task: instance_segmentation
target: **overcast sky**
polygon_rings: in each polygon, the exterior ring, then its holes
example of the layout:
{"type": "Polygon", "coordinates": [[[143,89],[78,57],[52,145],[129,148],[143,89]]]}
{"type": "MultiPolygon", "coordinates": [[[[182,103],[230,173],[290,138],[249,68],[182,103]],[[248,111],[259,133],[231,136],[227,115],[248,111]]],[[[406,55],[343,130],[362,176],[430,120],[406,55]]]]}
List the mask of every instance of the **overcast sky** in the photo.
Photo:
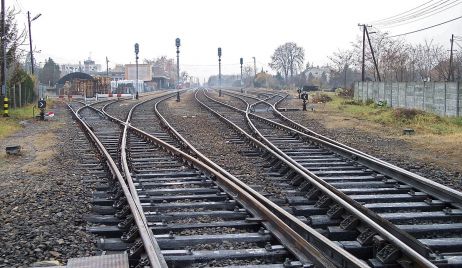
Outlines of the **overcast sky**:
{"type": "MultiPolygon", "coordinates": [[[[180,69],[202,79],[218,72],[217,48],[222,46],[222,73],[227,74],[239,73],[239,58],[244,57],[244,64],[254,65],[252,57],[256,57],[257,69],[270,70],[268,66],[273,51],[280,45],[290,41],[294,42],[305,49],[305,61],[319,65],[329,63],[328,56],[338,49],[350,48],[350,44],[361,32],[357,24],[366,23],[393,16],[423,4],[429,0],[415,0],[411,1],[397,0],[336,0],[306,1],[300,0],[214,0],[178,0],[174,1],[134,0],[129,1],[115,0],[5,0],[7,6],[14,6],[21,11],[18,17],[19,25],[26,25],[28,11],[34,16],[41,13],[41,17],[32,22],[32,34],[34,48],[42,52],[34,55],[39,63],[50,57],[60,64],[81,62],[90,57],[105,68],[105,57],[110,58],[109,68],[118,63],[122,64],[135,62],[134,45],[137,41],[140,45],[140,59],[151,59],[160,56],[176,57],[175,38],[181,37],[180,58],[180,69]]],[[[462,16],[462,0],[450,0],[456,5],[437,14],[410,24],[388,29],[394,35],[419,29],[462,16]]],[[[462,19],[441,26],[404,37],[411,42],[422,42],[426,39],[433,39],[449,48],[450,34],[462,35],[462,19]]]]}

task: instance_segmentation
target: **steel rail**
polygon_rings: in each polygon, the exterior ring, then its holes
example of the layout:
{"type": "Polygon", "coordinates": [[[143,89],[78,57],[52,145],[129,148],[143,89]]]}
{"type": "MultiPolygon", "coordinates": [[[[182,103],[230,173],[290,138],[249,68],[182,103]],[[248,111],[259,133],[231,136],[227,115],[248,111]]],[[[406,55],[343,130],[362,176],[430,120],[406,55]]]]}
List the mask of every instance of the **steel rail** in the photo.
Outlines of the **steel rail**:
{"type": "MultiPolygon", "coordinates": [[[[282,124],[260,116],[255,114],[251,114],[258,119],[266,121],[288,131],[294,132],[298,135],[327,147],[339,154],[358,162],[371,169],[410,185],[429,194],[434,196],[443,201],[451,203],[456,207],[462,208],[462,192],[453,189],[414,173],[377,158],[339,142],[317,133],[290,119],[285,116],[277,110],[277,106],[280,101],[274,104],[269,103],[264,100],[260,100],[255,97],[246,95],[245,97],[259,100],[257,103],[265,103],[273,108],[273,113],[282,120],[286,122],[292,126],[286,126],[282,124]]],[[[227,91],[231,96],[243,94],[227,91]]]]}
{"type": "MultiPolygon", "coordinates": [[[[194,156],[190,155],[189,156],[182,152],[181,154],[198,159],[205,164],[200,164],[201,169],[207,168],[208,172],[214,169],[214,176],[222,176],[227,179],[223,181],[221,186],[233,192],[242,199],[243,195],[248,196],[242,201],[247,204],[246,208],[257,206],[256,209],[252,209],[253,215],[259,215],[269,221],[265,223],[274,232],[275,236],[297,256],[303,261],[307,261],[314,258],[318,264],[328,267],[338,267],[328,258],[332,256],[326,256],[311,245],[308,240],[300,235],[285,224],[287,218],[281,219],[273,213],[275,209],[280,214],[284,214],[296,220],[299,224],[304,225],[302,222],[262,196],[207,158],[196,149],[175,130],[161,114],[158,109],[158,104],[162,101],[172,98],[176,95],[176,94],[159,97],[159,101],[155,103],[154,109],[156,114],[164,125],[169,131],[180,143],[182,147],[192,151],[194,156]],[[270,202],[270,210],[266,202],[270,202]],[[258,198],[254,198],[253,194],[258,195],[258,198]],[[259,200],[263,198],[265,202],[259,200]],[[271,226],[273,221],[275,225],[271,226]],[[248,192],[254,191],[253,193],[248,192]]],[[[154,140],[155,144],[161,141],[163,145],[169,147],[171,152],[171,150],[178,151],[176,148],[130,125],[130,129],[136,129],[139,134],[148,139],[154,140]]],[[[311,228],[305,225],[311,232],[315,233],[322,239],[329,241],[332,245],[328,246],[336,246],[339,250],[344,251],[349,259],[354,257],[311,228]]],[[[137,106],[153,99],[137,104],[131,109],[127,118],[126,127],[133,113],[137,106]]],[[[346,267],[369,267],[363,266],[349,265],[346,267]]],[[[363,263],[358,260],[358,263],[363,263]]]]}
{"type": "MultiPolygon", "coordinates": [[[[314,259],[317,264],[326,267],[338,267],[327,257],[316,249],[305,239],[285,224],[285,221],[279,218],[274,214],[263,204],[258,201],[243,188],[242,185],[235,184],[236,181],[241,182],[234,178],[235,182],[224,176],[219,172],[214,170],[208,165],[201,162],[192,156],[188,155],[169,144],[164,142],[157,138],[129,124],[134,109],[139,105],[145,102],[150,101],[157,98],[154,98],[135,105],[130,111],[125,122],[109,115],[102,109],[104,114],[108,116],[114,121],[125,126],[124,129],[128,131],[128,127],[139,135],[155,143],[167,148],[172,153],[180,156],[201,169],[211,173],[216,179],[221,177],[221,186],[234,194],[233,198],[237,198],[246,205],[245,207],[252,211],[254,215],[265,219],[269,221],[263,224],[270,225],[268,229],[273,230],[273,234],[295,254],[302,261],[307,262],[314,259]]],[[[124,170],[130,185],[131,176],[126,162],[122,161],[124,170]]],[[[161,101],[174,97],[176,93],[171,95],[167,94],[165,96],[157,97],[161,100],[156,103],[155,110],[157,105],[161,101]]],[[[124,153],[125,149],[126,135],[123,136],[124,141],[122,145],[121,153],[124,153]]],[[[163,122],[167,124],[169,129],[179,135],[166,121],[163,122]]],[[[180,136],[186,144],[190,144],[180,136]]],[[[361,266],[349,266],[352,267],[363,267],[361,266]]]]}
{"type": "Polygon", "coordinates": [[[133,126],[127,126],[134,132],[145,139],[162,147],[168,151],[173,155],[182,159],[188,164],[197,168],[203,172],[211,176],[220,187],[224,189],[230,194],[255,216],[261,219],[263,224],[270,230],[272,230],[273,235],[279,240],[293,253],[297,256],[301,262],[312,262],[323,267],[338,267],[332,260],[325,256],[304,239],[296,232],[286,224],[284,220],[278,217],[265,206],[239,185],[214,169],[205,163],[167,143],[133,126]]]}
{"type": "MultiPolygon", "coordinates": [[[[199,157],[203,158],[206,163],[210,162],[220,173],[236,181],[236,183],[241,184],[250,193],[261,202],[263,202],[275,212],[278,216],[283,218],[292,225],[289,225],[298,232],[310,242],[315,244],[320,247],[330,256],[334,256],[337,254],[343,257],[344,265],[356,267],[370,267],[362,261],[358,259],[345,250],[310,227],[291,214],[281,208],[266,198],[256,191],[245,184],[228,172],[203,155],[191,145],[191,148],[194,148],[195,152],[199,157]]],[[[196,99],[201,105],[224,121],[229,124],[235,129],[243,134],[246,138],[248,140],[254,144],[254,146],[262,148],[271,153],[272,150],[254,138],[235,124],[202,102],[196,97],[196,99]]],[[[293,166],[292,165],[275,153],[275,157],[284,162],[289,166],[293,166]]]]}
{"type": "MultiPolygon", "coordinates": [[[[435,265],[408,245],[399,239],[351,204],[359,203],[348,197],[347,200],[353,200],[348,202],[343,196],[347,197],[347,196],[328,184],[295,161],[288,156],[270,142],[258,131],[249,118],[249,106],[246,111],[235,108],[233,108],[241,113],[244,113],[248,124],[264,143],[263,143],[249,135],[247,136],[257,143],[269,146],[272,150],[270,152],[299,175],[314,185],[333,200],[342,205],[345,209],[375,230],[379,234],[398,248],[417,264],[421,267],[436,267],[435,265]]],[[[232,106],[216,100],[204,94],[212,101],[231,107],[232,106]]]]}
{"type": "Polygon", "coordinates": [[[152,242],[155,241],[152,231],[147,227],[147,223],[138,209],[136,204],[136,200],[130,192],[122,175],[114,161],[106,149],[98,138],[85,122],[79,117],[79,111],[87,106],[82,107],[75,111],[68,105],[69,109],[72,111],[73,115],[78,121],[80,125],[84,127],[86,133],[93,142],[100,153],[104,158],[111,173],[118,181],[124,193],[136,224],[148,258],[150,262],[151,267],[160,268],[167,267],[165,260],[152,242]]]}

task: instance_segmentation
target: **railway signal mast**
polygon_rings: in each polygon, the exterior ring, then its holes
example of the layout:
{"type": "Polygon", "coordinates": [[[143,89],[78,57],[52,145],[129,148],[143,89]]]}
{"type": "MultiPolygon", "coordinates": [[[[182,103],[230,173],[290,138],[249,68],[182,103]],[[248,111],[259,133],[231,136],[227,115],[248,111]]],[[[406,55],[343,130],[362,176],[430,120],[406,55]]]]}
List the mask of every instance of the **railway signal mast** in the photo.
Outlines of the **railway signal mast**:
{"type": "Polygon", "coordinates": [[[139,48],[139,44],[137,43],[135,43],[135,47],[136,61],[136,80],[135,85],[136,83],[136,99],[138,99],[138,62],[139,56],[138,58],[139,48]]]}
{"type": "Polygon", "coordinates": [[[221,62],[222,50],[220,46],[218,49],[218,56],[219,60],[218,58],[219,64],[219,88],[221,91],[221,62]]]}
{"type": "Polygon", "coordinates": [[[175,101],[179,102],[180,100],[180,93],[179,91],[180,87],[180,77],[179,60],[179,56],[180,50],[179,52],[180,42],[180,38],[176,38],[175,42],[177,50],[176,49],[177,59],[177,100],[175,101]]]}
{"type": "Polygon", "coordinates": [[[241,91],[243,94],[243,78],[242,80],[243,72],[243,59],[241,56],[240,61],[240,81],[241,91]]]}

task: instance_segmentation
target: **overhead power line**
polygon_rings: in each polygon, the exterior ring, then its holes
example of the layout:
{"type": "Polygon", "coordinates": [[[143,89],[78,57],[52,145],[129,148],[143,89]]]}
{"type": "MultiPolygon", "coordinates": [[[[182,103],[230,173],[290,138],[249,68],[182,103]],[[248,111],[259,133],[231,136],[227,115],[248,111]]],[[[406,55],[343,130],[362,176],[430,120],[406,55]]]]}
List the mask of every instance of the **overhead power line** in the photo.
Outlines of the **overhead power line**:
{"type": "Polygon", "coordinates": [[[384,28],[391,28],[409,24],[435,15],[445,11],[449,9],[453,8],[458,5],[462,4],[462,2],[458,1],[455,1],[440,7],[431,11],[424,13],[420,14],[422,15],[412,17],[408,19],[404,19],[400,21],[398,21],[380,26],[380,25],[377,27],[384,28]]]}
{"type": "Polygon", "coordinates": [[[436,2],[429,5],[416,10],[408,14],[406,14],[392,18],[377,21],[373,22],[373,24],[383,26],[387,26],[408,21],[409,20],[418,18],[426,15],[430,13],[438,11],[442,9],[447,8],[446,9],[454,6],[455,5],[453,4],[458,5],[460,0],[440,0],[436,2]]]}
{"type": "Polygon", "coordinates": [[[454,18],[450,20],[437,24],[427,27],[417,30],[401,34],[390,36],[391,37],[395,37],[402,36],[418,32],[426,30],[432,28],[448,23],[462,18],[462,16],[460,16],[455,18],[454,18]]]}
{"type": "Polygon", "coordinates": [[[416,7],[403,12],[393,16],[386,18],[371,22],[371,24],[377,24],[388,20],[393,19],[400,16],[410,12],[419,8],[426,5],[427,4],[431,2],[433,2],[433,0],[429,0],[431,1],[425,2],[425,3],[420,5],[416,7]]]}

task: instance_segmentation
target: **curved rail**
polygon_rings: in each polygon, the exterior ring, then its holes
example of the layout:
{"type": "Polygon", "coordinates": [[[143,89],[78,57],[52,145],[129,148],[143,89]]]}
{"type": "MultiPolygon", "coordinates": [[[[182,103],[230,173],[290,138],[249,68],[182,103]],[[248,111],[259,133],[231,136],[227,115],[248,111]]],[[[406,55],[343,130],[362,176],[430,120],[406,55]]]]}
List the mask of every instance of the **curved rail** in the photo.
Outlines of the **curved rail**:
{"type": "MultiPolygon", "coordinates": [[[[290,125],[290,127],[260,116],[255,114],[250,114],[257,119],[265,121],[281,129],[285,129],[309,140],[317,142],[319,144],[327,147],[339,154],[348,158],[351,158],[371,169],[394,178],[424,191],[438,198],[443,201],[450,202],[458,208],[462,208],[462,193],[458,191],[401,168],[339,142],[317,133],[290,119],[285,116],[277,110],[277,106],[282,99],[278,102],[274,104],[269,103],[264,100],[260,100],[252,96],[247,95],[244,97],[257,99],[261,103],[265,103],[272,107],[272,111],[276,116],[290,125]]],[[[237,93],[228,91],[230,94],[240,96],[237,93]]]]}
{"type": "MultiPolygon", "coordinates": [[[[340,267],[333,263],[330,259],[317,249],[285,223],[285,221],[277,216],[269,209],[250,194],[241,185],[235,183],[240,181],[235,178],[231,180],[201,161],[183,152],[171,145],[129,124],[134,109],[139,105],[153,99],[149,99],[132,107],[125,122],[122,121],[108,114],[102,109],[103,113],[113,121],[124,127],[124,132],[122,136],[121,153],[121,163],[129,186],[135,199],[135,206],[141,211],[141,205],[137,199],[136,190],[132,181],[126,159],[126,137],[129,129],[145,139],[150,141],[165,148],[172,154],[182,158],[188,163],[210,174],[219,182],[221,187],[232,193],[234,197],[242,202],[255,215],[265,220],[267,224],[271,226],[270,230],[275,230],[274,235],[281,241],[303,262],[307,262],[310,260],[323,267],[340,267]]],[[[163,100],[174,97],[176,94],[166,94],[158,99],[163,100]]],[[[367,266],[348,265],[348,267],[369,267],[367,266]]],[[[180,136],[184,141],[183,145],[190,144],[180,136]]],[[[169,129],[179,135],[173,128],[169,127],[169,129]]],[[[164,123],[169,126],[168,122],[164,118],[164,123]]],[[[153,244],[158,248],[157,242],[153,244]]],[[[142,219],[146,220],[144,214],[142,219]]],[[[355,259],[351,255],[349,257],[355,259]]]]}
{"type": "MultiPolygon", "coordinates": [[[[206,95],[211,100],[231,108],[245,115],[248,124],[263,142],[260,141],[249,135],[247,135],[249,139],[252,139],[255,144],[262,144],[271,148],[272,154],[296,172],[297,174],[317,187],[325,194],[343,206],[349,212],[356,216],[397,247],[411,259],[416,263],[423,267],[437,267],[418,252],[381,226],[358,208],[359,204],[336,189],[325,182],[289,157],[265,138],[252,123],[250,119],[250,106],[244,111],[235,108],[225,103],[216,100],[206,95]],[[351,205],[356,203],[357,206],[351,205]]],[[[242,101],[246,102],[245,100],[241,99],[242,101]]],[[[257,102],[251,105],[259,103],[257,102]]]]}
{"type": "Polygon", "coordinates": [[[200,152],[175,130],[161,114],[158,109],[158,102],[155,105],[155,111],[157,115],[169,130],[175,138],[179,140],[183,147],[191,151],[191,154],[196,156],[200,160],[212,167],[222,175],[224,176],[234,183],[238,185],[254,198],[263,204],[279,217],[283,219],[286,223],[290,223],[290,227],[294,228],[298,233],[300,235],[304,237],[303,240],[307,239],[311,243],[315,244],[331,256],[339,255],[343,257],[343,261],[347,262],[347,266],[360,267],[369,267],[361,261],[325,237],[320,234],[310,227],[277,205],[272,202],[256,191],[238,179],[215,163],[200,152]]]}
{"type": "Polygon", "coordinates": [[[79,111],[86,107],[82,107],[75,111],[69,105],[68,107],[72,112],[74,117],[85,130],[85,131],[93,142],[100,153],[104,158],[112,175],[116,178],[120,185],[126,198],[136,224],[139,230],[139,233],[145,249],[146,254],[152,267],[167,267],[166,263],[157,246],[156,249],[156,242],[151,230],[148,227],[143,214],[139,209],[137,203],[137,199],[135,199],[127,186],[125,181],[116,164],[106,149],[94,133],[84,121],[78,116],[79,111]]]}

